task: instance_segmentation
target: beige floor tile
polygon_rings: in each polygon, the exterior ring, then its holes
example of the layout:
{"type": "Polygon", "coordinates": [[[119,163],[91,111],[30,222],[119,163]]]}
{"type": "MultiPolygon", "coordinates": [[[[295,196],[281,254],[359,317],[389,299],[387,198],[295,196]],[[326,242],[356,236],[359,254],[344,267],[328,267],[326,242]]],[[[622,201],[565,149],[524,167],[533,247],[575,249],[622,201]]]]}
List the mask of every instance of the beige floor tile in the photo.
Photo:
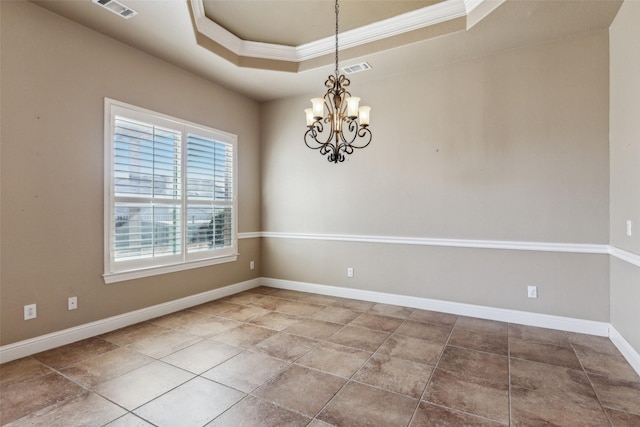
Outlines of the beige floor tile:
{"type": "Polygon", "coordinates": [[[278,333],[257,344],[254,348],[255,350],[266,354],[272,357],[289,361],[294,361],[305,354],[319,342],[305,337],[283,333],[278,333]]]}
{"type": "Polygon", "coordinates": [[[412,314],[415,309],[412,308],[386,304],[380,303],[375,303],[368,311],[369,313],[399,318],[403,319],[408,318],[412,314]]]}
{"type": "Polygon", "coordinates": [[[191,308],[190,310],[195,312],[211,316],[219,315],[220,314],[236,308],[241,307],[240,305],[217,300],[209,302],[191,308]]]}
{"type": "Polygon", "coordinates": [[[286,300],[277,305],[276,311],[280,312],[294,315],[299,316],[309,316],[318,311],[326,307],[318,304],[314,304],[302,301],[292,301],[286,300]]]}
{"type": "Polygon", "coordinates": [[[427,402],[421,401],[409,427],[429,427],[460,426],[489,427],[496,427],[505,426],[508,424],[502,424],[488,419],[475,416],[461,412],[433,405],[427,402]]]}
{"type": "Polygon", "coordinates": [[[475,376],[467,375],[457,372],[452,372],[441,369],[436,369],[423,397],[425,401],[482,417],[504,424],[509,423],[509,388],[508,383],[497,383],[482,380],[475,376]]]}
{"type": "Polygon", "coordinates": [[[331,305],[339,300],[335,297],[317,294],[312,294],[310,293],[303,297],[301,300],[309,303],[322,305],[325,306],[331,305]]]}
{"type": "Polygon", "coordinates": [[[100,337],[105,340],[120,346],[123,346],[131,344],[139,340],[150,337],[155,336],[168,332],[171,329],[149,322],[143,322],[123,328],[101,335],[100,337]]]}
{"type": "Polygon", "coordinates": [[[432,367],[422,364],[377,353],[353,376],[353,380],[397,393],[420,399],[433,370],[432,367]]]}
{"type": "Polygon", "coordinates": [[[174,330],[172,330],[163,334],[143,339],[132,344],[128,347],[133,350],[153,358],[159,359],[203,340],[203,337],[192,335],[174,330]]]}
{"type": "Polygon", "coordinates": [[[504,322],[475,318],[463,316],[459,316],[455,324],[455,327],[474,331],[479,332],[488,332],[501,333],[508,334],[508,324],[504,322]]]}
{"type": "Polygon", "coordinates": [[[269,313],[269,311],[257,306],[237,306],[237,307],[219,314],[217,315],[220,317],[237,321],[245,322],[263,315],[269,313]]]}
{"type": "Polygon", "coordinates": [[[452,327],[443,325],[422,322],[411,320],[407,320],[394,332],[397,334],[420,339],[443,343],[446,343],[452,330],[452,327]]]}
{"type": "Polygon", "coordinates": [[[324,342],[295,362],[298,364],[320,370],[340,377],[349,378],[371,357],[372,353],[354,348],[328,342],[324,342]]]}
{"type": "Polygon", "coordinates": [[[453,327],[457,320],[459,316],[453,314],[437,312],[428,310],[416,309],[409,315],[409,319],[422,322],[431,323],[453,327]]]}
{"type": "Polygon", "coordinates": [[[81,394],[88,394],[87,390],[56,373],[52,373],[36,377],[9,387],[4,387],[0,388],[0,411],[2,424],[5,424],[28,415],[33,412],[40,410],[57,402],[61,402],[75,397],[81,394]]]}
{"type": "Polygon", "coordinates": [[[250,323],[255,325],[260,326],[278,331],[281,331],[294,324],[302,320],[302,317],[292,315],[283,313],[274,312],[270,312],[266,314],[256,318],[250,321],[250,323]]]}
{"type": "Polygon", "coordinates": [[[211,338],[217,341],[222,342],[230,345],[246,349],[252,347],[265,339],[277,333],[276,331],[269,329],[247,324],[243,324],[239,326],[228,330],[214,336],[211,338]]]}
{"type": "Polygon", "coordinates": [[[510,361],[512,424],[517,425],[533,425],[537,424],[593,426],[603,426],[608,424],[605,414],[586,375],[581,371],[562,367],[516,359],[510,361]]]}
{"type": "Polygon", "coordinates": [[[349,346],[367,351],[376,351],[380,346],[390,335],[389,333],[351,326],[348,325],[330,337],[328,341],[338,344],[349,346]]]}
{"type": "Polygon", "coordinates": [[[580,370],[582,367],[572,347],[552,344],[515,338],[509,338],[509,351],[511,357],[544,363],[580,370]]]}
{"type": "Polygon", "coordinates": [[[265,286],[258,286],[258,287],[248,290],[247,292],[260,294],[263,295],[269,295],[273,294],[278,291],[278,289],[265,286]]]}
{"type": "Polygon", "coordinates": [[[165,362],[196,374],[200,374],[227,360],[243,351],[242,349],[219,342],[211,340],[204,340],[199,342],[167,356],[162,359],[165,362]]]}
{"type": "Polygon", "coordinates": [[[91,388],[138,368],[150,363],[156,360],[150,357],[126,348],[120,348],[77,363],[61,370],[64,375],[85,386],[91,388]]]}
{"type": "Polygon", "coordinates": [[[15,360],[11,362],[0,364],[0,387],[8,387],[21,382],[48,374],[52,373],[51,369],[42,363],[31,357],[15,360]]]}
{"type": "Polygon", "coordinates": [[[154,427],[153,425],[143,420],[134,414],[132,413],[127,413],[127,414],[104,426],[107,427],[154,427]]]}
{"type": "Polygon", "coordinates": [[[509,383],[509,362],[507,357],[502,356],[490,353],[476,351],[462,348],[447,346],[444,351],[440,360],[437,365],[438,369],[461,373],[466,377],[474,378],[481,382],[488,382],[501,386],[509,383]]]}
{"type": "Polygon", "coordinates": [[[594,374],[587,374],[601,403],[607,408],[611,408],[617,410],[640,415],[640,381],[634,380],[624,380],[617,378],[610,378],[605,376],[594,374]]]}
{"type": "Polygon", "coordinates": [[[267,300],[271,297],[249,292],[242,292],[237,294],[229,296],[230,297],[225,297],[222,301],[229,303],[237,304],[242,305],[252,305],[264,300],[267,300]]]}
{"type": "Polygon", "coordinates": [[[380,353],[408,360],[433,366],[435,365],[444,347],[444,344],[431,341],[417,339],[394,334],[378,349],[380,353]]]}
{"type": "Polygon", "coordinates": [[[270,311],[276,310],[278,306],[288,300],[270,295],[261,295],[261,298],[257,299],[253,301],[247,305],[257,306],[267,310],[272,310],[270,311]]]}
{"type": "Polygon", "coordinates": [[[517,338],[523,340],[568,347],[571,346],[570,342],[566,333],[562,331],[530,326],[523,325],[509,324],[508,330],[509,338],[517,338]]]}
{"type": "Polygon", "coordinates": [[[485,418],[504,424],[509,423],[509,366],[507,357],[494,354],[453,347],[447,347],[443,353],[422,400],[485,418]]]}
{"type": "Polygon", "coordinates": [[[220,333],[241,325],[241,322],[230,319],[219,317],[205,317],[203,318],[199,318],[187,324],[185,324],[175,329],[176,331],[187,334],[198,336],[205,338],[209,338],[220,333]]]}
{"type": "Polygon", "coordinates": [[[606,411],[609,418],[613,426],[614,427],[635,427],[640,426],[640,415],[633,414],[614,410],[607,408],[606,411]]]}
{"type": "Polygon", "coordinates": [[[264,354],[246,351],[224,362],[201,375],[217,382],[247,393],[251,392],[264,383],[276,375],[290,364],[280,359],[276,359],[264,354]]]}
{"type": "Polygon", "coordinates": [[[300,301],[310,294],[306,292],[297,291],[284,289],[278,289],[269,295],[276,297],[287,299],[300,301]]]}
{"type": "Polygon", "coordinates": [[[506,356],[508,353],[508,337],[506,331],[501,331],[497,332],[493,331],[477,330],[466,329],[455,326],[449,338],[448,344],[454,346],[462,347],[475,350],[493,353],[506,356]]]}
{"type": "Polygon", "coordinates": [[[84,360],[118,348],[116,345],[98,337],[94,337],[83,340],[34,355],[33,358],[47,365],[57,369],[72,365],[84,360]]]}
{"type": "Polygon", "coordinates": [[[179,327],[184,326],[196,321],[201,320],[209,316],[198,312],[186,310],[181,311],[177,312],[156,318],[149,320],[149,324],[150,323],[162,326],[167,328],[174,329],[179,327]]]}
{"type": "Polygon", "coordinates": [[[103,425],[113,427],[149,427],[153,425],[220,425],[329,427],[339,425],[408,426],[525,426],[544,425],[640,427],[640,378],[609,338],[506,323],[385,304],[265,287],[260,287],[12,362],[0,364],[0,425],[103,425]]]}
{"type": "Polygon", "coordinates": [[[335,323],[343,324],[347,324],[353,320],[361,314],[360,312],[346,308],[339,307],[331,305],[333,306],[327,306],[309,316],[310,317],[316,319],[330,322],[335,323]]]}
{"type": "Polygon", "coordinates": [[[353,326],[366,328],[386,332],[393,332],[401,325],[403,321],[402,319],[365,312],[352,321],[349,325],[353,326]]]}
{"type": "MultiPolygon", "coordinates": [[[[613,344],[610,341],[608,344],[595,339],[592,341],[598,344],[591,346],[582,344],[574,343],[573,346],[577,356],[586,372],[605,376],[613,379],[630,380],[640,381],[640,377],[613,344]]],[[[592,337],[595,338],[600,338],[607,339],[602,337],[592,337]]]]}
{"type": "Polygon", "coordinates": [[[130,410],[134,409],[150,401],[194,377],[194,375],[188,372],[159,361],[156,361],[102,384],[95,388],[96,392],[110,400],[130,410]]]}
{"type": "Polygon", "coordinates": [[[343,325],[314,319],[304,319],[299,322],[291,326],[288,327],[283,331],[288,333],[318,340],[324,340],[328,338],[343,327],[343,325]]]}
{"type": "Polygon", "coordinates": [[[243,400],[219,417],[206,426],[209,427],[248,426],[255,427],[306,427],[311,420],[307,417],[280,407],[272,403],[249,395],[247,398],[243,400]]]}
{"type": "Polygon", "coordinates": [[[135,410],[135,414],[159,427],[192,426],[203,426],[221,414],[244,397],[244,393],[200,377],[196,377],[135,410]]]}
{"type": "Polygon", "coordinates": [[[355,382],[349,382],[329,403],[316,418],[333,425],[358,427],[363,426],[404,426],[408,425],[418,403],[418,400],[355,382]]]}
{"type": "Polygon", "coordinates": [[[361,312],[367,311],[370,308],[376,303],[372,302],[353,299],[343,298],[337,298],[330,306],[345,308],[361,312]]]}
{"type": "Polygon", "coordinates": [[[259,397],[311,418],[315,416],[345,383],[345,379],[296,365],[292,365],[253,393],[259,397]]]}
{"type": "Polygon", "coordinates": [[[71,399],[61,401],[35,412],[12,423],[10,427],[20,427],[24,426],[35,427],[70,426],[92,426],[103,425],[124,415],[127,411],[94,393],[83,393],[71,399]]]}

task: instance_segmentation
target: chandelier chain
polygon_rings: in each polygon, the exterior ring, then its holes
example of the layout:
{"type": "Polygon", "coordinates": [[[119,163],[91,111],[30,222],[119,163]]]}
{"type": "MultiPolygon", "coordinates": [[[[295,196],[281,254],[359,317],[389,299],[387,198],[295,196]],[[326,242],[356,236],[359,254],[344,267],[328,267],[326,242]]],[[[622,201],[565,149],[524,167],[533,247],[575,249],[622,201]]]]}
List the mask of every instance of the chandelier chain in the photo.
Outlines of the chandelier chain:
{"type": "Polygon", "coordinates": [[[335,5],[335,14],[336,18],[335,29],[335,72],[336,78],[337,78],[339,74],[338,53],[339,48],[338,44],[339,24],[338,17],[339,13],[339,9],[338,0],[336,0],[335,5]]]}

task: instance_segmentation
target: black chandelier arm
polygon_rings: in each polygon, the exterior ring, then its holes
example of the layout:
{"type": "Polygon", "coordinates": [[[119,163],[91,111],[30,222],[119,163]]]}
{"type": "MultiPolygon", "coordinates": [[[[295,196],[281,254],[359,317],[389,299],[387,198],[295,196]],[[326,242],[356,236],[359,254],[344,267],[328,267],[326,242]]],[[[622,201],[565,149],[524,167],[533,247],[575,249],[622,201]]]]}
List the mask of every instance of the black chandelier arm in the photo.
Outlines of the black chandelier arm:
{"type": "Polygon", "coordinates": [[[360,126],[356,120],[348,120],[346,128],[349,132],[345,132],[343,126],[343,132],[339,134],[340,136],[341,144],[347,145],[357,149],[361,149],[367,147],[371,142],[372,138],[372,134],[367,126],[360,126]]]}

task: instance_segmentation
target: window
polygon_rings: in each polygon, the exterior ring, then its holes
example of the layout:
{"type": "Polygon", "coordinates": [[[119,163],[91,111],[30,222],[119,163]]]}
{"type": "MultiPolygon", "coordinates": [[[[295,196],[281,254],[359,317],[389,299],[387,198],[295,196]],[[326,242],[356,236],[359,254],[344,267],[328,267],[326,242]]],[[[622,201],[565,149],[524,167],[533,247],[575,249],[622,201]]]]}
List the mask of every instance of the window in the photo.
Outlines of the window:
{"type": "Polygon", "coordinates": [[[107,283],[237,260],[236,136],[223,132],[111,100],[105,99],[105,279],[107,283]]]}

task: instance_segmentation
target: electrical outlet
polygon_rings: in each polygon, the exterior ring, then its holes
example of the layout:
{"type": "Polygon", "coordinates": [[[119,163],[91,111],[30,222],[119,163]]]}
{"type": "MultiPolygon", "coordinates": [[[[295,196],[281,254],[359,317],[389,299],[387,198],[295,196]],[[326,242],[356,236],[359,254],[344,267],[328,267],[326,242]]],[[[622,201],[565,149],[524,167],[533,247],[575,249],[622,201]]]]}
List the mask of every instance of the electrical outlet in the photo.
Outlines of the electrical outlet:
{"type": "Polygon", "coordinates": [[[252,271],[255,267],[255,264],[253,260],[251,261],[250,262],[250,268],[252,271]]]}
{"type": "Polygon", "coordinates": [[[77,297],[71,297],[69,298],[68,299],[68,310],[74,310],[78,308],[78,306],[77,297]]]}
{"type": "Polygon", "coordinates": [[[24,308],[24,320],[36,319],[37,315],[37,309],[36,304],[31,304],[29,305],[25,305],[24,308]]]}
{"type": "Polygon", "coordinates": [[[626,235],[628,236],[632,236],[633,234],[633,224],[631,220],[627,220],[626,225],[626,235]]]}
{"type": "Polygon", "coordinates": [[[352,278],[354,277],[354,271],[353,267],[348,267],[347,270],[347,277],[352,278]]]}
{"type": "Polygon", "coordinates": [[[537,286],[528,286],[528,298],[536,298],[538,297],[537,292],[537,286]]]}

